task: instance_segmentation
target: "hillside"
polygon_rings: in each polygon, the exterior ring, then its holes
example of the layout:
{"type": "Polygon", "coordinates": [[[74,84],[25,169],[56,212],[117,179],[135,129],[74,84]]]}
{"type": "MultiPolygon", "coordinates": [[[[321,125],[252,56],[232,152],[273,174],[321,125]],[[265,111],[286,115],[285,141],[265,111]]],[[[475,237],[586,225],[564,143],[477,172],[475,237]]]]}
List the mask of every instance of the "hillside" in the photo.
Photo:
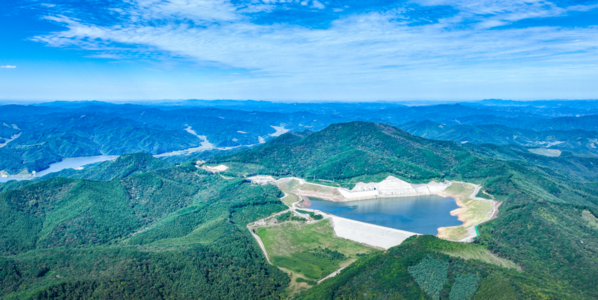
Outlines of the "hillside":
{"type": "Polygon", "coordinates": [[[125,154],[120,156],[115,160],[102,162],[87,166],[82,170],[67,169],[57,172],[49,174],[36,180],[44,180],[57,177],[65,177],[77,179],[82,179],[104,181],[109,181],[113,179],[119,179],[135,175],[141,173],[172,167],[174,165],[170,163],[143,152],[125,154]]]}
{"type": "Polygon", "coordinates": [[[430,140],[418,137],[388,125],[364,122],[349,122],[351,123],[334,124],[321,131],[305,136],[295,133],[284,135],[262,146],[234,155],[214,158],[214,162],[234,162],[258,164],[265,168],[259,172],[284,176],[296,176],[305,178],[336,181],[348,184],[357,180],[377,180],[385,178],[390,174],[394,174],[411,182],[426,182],[433,179],[440,180],[452,174],[463,174],[458,168],[467,167],[469,177],[480,177],[484,174],[491,174],[492,169],[501,165],[484,161],[486,169],[474,167],[483,162],[456,143],[452,142],[430,140]]]}
{"type": "MultiPolygon", "coordinates": [[[[497,255],[513,261],[522,267],[525,272],[524,276],[535,282],[549,282],[547,290],[539,293],[548,297],[565,298],[569,295],[578,295],[581,289],[587,297],[598,296],[598,289],[591,284],[594,277],[598,275],[598,260],[590,245],[598,245],[596,230],[583,215],[598,216],[598,201],[595,184],[576,182],[575,178],[557,169],[559,164],[569,164],[564,158],[550,158],[555,169],[523,159],[517,160],[499,160],[488,155],[476,154],[477,146],[422,139],[387,125],[358,122],[332,125],[324,130],[303,137],[292,134],[283,135],[267,144],[247,152],[225,157],[213,158],[214,162],[223,163],[242,162],[264,167],[257,172],[284,176],[292,174],[309,179],[313,178],[331,180],[348,187],[359,181],[378,180],[389,173],[408,181],[439,179],[447,178],[481,183],[486,191],[502,203],[498,218],[477,228],[482,236],[476,241],[497,255]],[[557,171],[561,176],[552,176],[557,171]]],[[[531,289],[545,289],[539,285],[531,289]]]]}
{"type": "Polygon", "coordinates": [[[565,101],[558,105],[536,106],[528,104],[522,106],[507,102],[490,102],[447,104],[440,103],[421,106],[408,106],[389,102],[367,103],[274,103],[263,101],[240,102],[227,100],[212,102],[191,100],[170,103],[118,104],[95,101],[88,102],[80,101],[72,103],[59,101],[37,105],[0,105],[0,171],[12,175],[46,169],[49,165],[65,158],[106,154],[113,155],[135,152],[146,152],[152,154],[160,154],[198,147],[201,143],[222,149],[262,143],[286,131],[320,130],[333,123],[353,121],[366,121],[399,126],[411,122],[420,122],[445,124],[444,132],[430,127],[406,130],[422,137],[463,142],[503,144],[516,135],[520,140],[513,141],[519,145],[544,147],[548,145],[558,146],[562,149],[595,153],[596,102],[573,103],[576,107],[568,107],[565,101]],[[536,135],[529,133],[530,130],[545,131],[536,135]],[[424,132],[433,129],[435,134],[424,132]],[[453,126],[449,133],[447,126],[453,126]]]}
{"type": "Polygon", "coordinates": [[[537,282],[530,282],[517,270],[517,266],[494,256],[483,247],[464,243],[452,243],[440,240],[431,236],[414,236],[402,244],[387,251],[361,260],[350,266],[338,275],[301,294],[297,299],[505,299],[529,298],[530,286],[539,287],[537,282]]]}
{"type": "Polygon", "coordinates": [[[0,106],[0,167],[0,171],[12,175],[46,169],[52,163],[60,161],[64,158],[103,155],[118,155],[135,152],[146,152],[152,154],[160,154],[197,147],[206,140],[212,147],[223,148],[258,144],[289,130],[320,129],[341,118],[330,116],[323,116],[306,112],[281,113],[269,112],[250,112],[212,108],[200,108],[180,109],[173,107],[159,109],[155,107],[128,104],[120,105],[99,102],[70,104],[58,102],[45,107],[12,105],[0,106]],[[21,134],[15,140],[9,139],[16,134],[21,134]]]}
{"type": "Polygon", "coordinates": [[[227,180],[189,165],[184,167],[166,169],[110,181],[93,181],[57,178],[29,184],[18,189],[0,193],[0,271],[0,294],[3,299],[44,298],[145,298],[160,299],[205,298],[236,299],[240,293],[250,298],[276,298],[288,284],[288,278],[280,271],[267,264],[245,227],[249,222],[286,207],[278,200],[280,193],[275,187],[251,185],[239,179],[227,180]]]}
{"type": "Polygon", "coordinates": [[[126,155],[116,160],[64,175],[86,179],[56,177],[35,182],[3,184],[0,195],[0,267],[4,275],[0,284],[0,294],[5,298],[203,298],[235,299],[241,293],[249,298],[276,298],[284,293],[290,279],[279,270],[268,264],[245,226],[249,223],[286,208],[279,199],[283,194],[275,187],[248,184],[243,177],[256,173],[283,176],[293,175],[329,184],[350,187],[358,181],[372,181],[392,175],[411,182],[451,179],[478,183],[501,204],[497,218],[477,227],[480,234],[474,245],[455,244],[428,237],[415,239],[381,254],[365,255],[349,268],[299,297],[320,299],[341,298],[429,297],[463,295],[488,299],[507,293],[508,298],[591,299],[598,297],[598,289],[593,283],[598,274],[598,259],[594,251],[597,244],[598,187],[593,181],[593,159],[572,156],[550,157],[538,156],[515,147],[481,146],[421,138],[387,125],[363,122],[333,124],[318,132],[306,131],[287,133],[262,145],[227,156],[211,158],[206,164],[225,164],[230,168],[219,174],[208,173],[191,162],[176,167],[145,154],[126,155]],[[427,271],[447,277],[446,285],[421,283],[427,271]]]}
{"type": "Polygon", "coordinates": [[[449,140],[463,143],[507,145],[511,144],[529,147],[536,147],[567,150],[583,153],[588,152],[598,154],[598,132],[594,131],[576,130],[559,130],[537,131],[526,129],[522,129],[512,128],[500,125],[455,125],[451,126],[429,121],[412,122],[401,125],[400,128],[412,134],[430,139],[445,140],[449,140]]]}
{"type": "Polygon", "coordinates": [[[117,155],[134,152],[144,152],[156,154],[200,146],[200,139],[184,130],[167,130],[159,128],[151,128],[146,125],[125,119],[98,115],[52,115],[37,119],[31,123],[17,122],[22,131],[19,137],[0,149],[0,169],[9,174],[16,174],[24,171],[31,172],[46,169],[52,163],[60,161],[64,158],[103,155],[117,155]]]}

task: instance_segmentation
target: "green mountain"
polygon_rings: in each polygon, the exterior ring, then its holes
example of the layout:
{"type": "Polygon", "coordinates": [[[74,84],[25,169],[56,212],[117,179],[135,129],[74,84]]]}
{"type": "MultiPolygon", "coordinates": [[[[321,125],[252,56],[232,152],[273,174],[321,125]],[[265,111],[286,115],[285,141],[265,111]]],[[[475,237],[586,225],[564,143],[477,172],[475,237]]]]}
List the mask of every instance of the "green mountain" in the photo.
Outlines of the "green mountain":
{"type": "Polygon", "coordinates": [[[223,163],[230,167],[225,173],[212,174],[189,162],[176,167],[143,154],[125,155],[113,162],[106,162],[81,171],[62,174],[77,178],[57,177],[36,182],[3,184],[0,197],[0,297],[11,299],[139,298],[164,299],[276,299],[283,296],[290,279],[285,273],[268,264],[246,227],[248,223],[285,209],[279,198],[283,195],[276,187],[250,184],[243,178],[248,175],[297,176],[330,184],[351,187],[358,181],[378,180],[391,175],[413,182],[450,179],[478,183],[501,204],[497,218],[477,227],[480,235],[473,244],[452,243],[429,236],[413,238],[383,253],[364,256],[342,272],[297,296],[306,299],[592,299],[598,298],[598,288],[594,283],[598,273],[598,186],[595,182],[594,159],[574,156],[545,157],[524,151],[520,146],[473,145],[424,139],[388,125],[363,122],[333,124],[318,132],[304,131],[285,134],[266,143],[231,155],[211,158],[208,163],[223,163]]]}
{"type": "Polygon", "coordinates": [[[412,122],[401,125],[400,128],[412,134],[431,139],[457,141],[455,142],[480,144],[489,143],[499,145],[507,145],[511,144],[529,147],[534,147],[567,150],[583,153],[591,153],[598,154],[598,132],[594,131],[576,130],[560,130],[538,131],[523,129],[512,128],[499,125],[459,125],[449,126],[434,122],[428,121],[421,122],[412,122]]]}
{"type": "MultiPolygon", "coordinates": [[[[390,126],[363,122],[353,122],[333,125],[321,131],[302,137],[289,134],[260,147],[244,153],[213,159],[217,163],[232,162],[251,163],[261,173],[275,174],[280,176],[295,175],[310,179],[314,176],[320,179],[333,180],[342,185],[350,187],[357,181],[378,180],[388,175],[393,175],[409,181],[425,181],[433,179],[453,179],[479,183],[501,203],[499,218],[477,227],[481,235],[476,241],[500,257],[513,261],[523,268],[523,276],[536,284],[526,287],[537,297],[565,299],[594,298],[598,296],[598,289],[592,283],[598,272],[598,258],[593,250],[598,241],[596,222],[598,214],[598,186],[582,177],[569,176],[567,172],[550,168],[572,163],[564,158],[552,158],[552,165],[544,165],[523,159],[503,160],[480,154],[475,145],[463,145],[453,142],[434,141],[414,136],[390,126]]],[[[591,159],[577,158],[588,166],[594,163],[591,159]]]]}
{"type": "Polygon", "coordinates": [[[290,133],[273,140],[265,145],[234,155],[214,158],[214,163],[233,162],[256,164],[263,166],[259,173],[281,176],[293,176],[334,181],[348,185],[361,180],[378,180],[393,174],[412,182],[426,182],[434,179],[441,180],[449,176],[458,177],[465,173],[469,178],[481,178],[495,173],[503,165],[490,161],[485,161],[473,155],[460,145],[454,142],[430,140],[412,135],[404,131],[388,125],[364,122],[349,122],[351,123],[334,124],[321,131],[313,133],[290,133]],[[484,168],[476,166],[483,163],[484,168]]]}
{"type": "Polygon", "coordinates": [[[529,298],[530,286],[538,287],[540,282],[532,282],[513,264],[494,256],[482,246],[463,243],[452,243],[428,236],[415,236],[381,254],[360,260],[347,268],[337,276],[325,281],[300,295],[297,299],[505,299],[503,300],[529,298]]]}
{"type": "Polygon", "coordinates": [[[256,298],[275,299],[289,283],[285,274],[267,263],[245,226],[249,222],[285,208],[278,198],[282,195],[274,186],[254,186],[241,179],[228,180],[188,164],[180,167],[159,170],[109,181],[91,181],[78,179],[56,178],[33,183],[0,194],[0,297],[7,299],[42,299],[52,298],[75,299],[89,298],[206,299],[238,299],[238,294],[250,299],[256,298]]]}
{"type": "Polygon", "coordinates": [[[64,158],[103,155],[117,155],[135,152],[145,152],[153,154],[157,154],[199,146],[201,141],[195,136],[183,130],[167,130],[159,128],[152,128],[137,122],[115,117],[109,117],[98,115],[59,115],[46,118],[34,124],[28,124],[19,137],[0,149],[0,169],[10,174],[16,174],[22,171],[38,171],[48,168],[51,163],[60,161],[64,158]]]}

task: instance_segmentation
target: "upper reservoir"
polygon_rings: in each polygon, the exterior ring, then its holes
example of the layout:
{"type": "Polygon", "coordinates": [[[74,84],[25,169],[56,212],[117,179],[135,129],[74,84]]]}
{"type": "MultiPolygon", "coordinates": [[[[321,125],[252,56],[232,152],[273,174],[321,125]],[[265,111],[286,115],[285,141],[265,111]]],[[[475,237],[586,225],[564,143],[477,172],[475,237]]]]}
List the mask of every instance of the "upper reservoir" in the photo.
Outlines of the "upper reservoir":
{"type": "Polygon", "coordinates": [[[24,177],[0,177],[0,182],[6,182],[12,180],[30,180],[36,178],[42,177],[48,174],[66,169],[73,168],[73,169],[82,167],[82,166],[94,163],[99,162],[110,160],[117,158],[119,156],[101,155],[102,156],[79,157],[71,158],[67,158],[59,162],[51,164],[49,168],[41,171],[32,176],[24,177]]]}
{"type": "Polygon", "coordinates": [[[345,202],[335,202],[323,200],[315,198],[310,198],[312,204],[309,208],[321,211],[345,218],[382,226],[403,230],[416,233],[436,235],[439,227],[444,227],[457,226],[462,224],[458,217],[450,215],[450,211],[459,208],[453,198],[446,198],[436,195],[430,195],[426,196],[385,198],[345,202]]]}

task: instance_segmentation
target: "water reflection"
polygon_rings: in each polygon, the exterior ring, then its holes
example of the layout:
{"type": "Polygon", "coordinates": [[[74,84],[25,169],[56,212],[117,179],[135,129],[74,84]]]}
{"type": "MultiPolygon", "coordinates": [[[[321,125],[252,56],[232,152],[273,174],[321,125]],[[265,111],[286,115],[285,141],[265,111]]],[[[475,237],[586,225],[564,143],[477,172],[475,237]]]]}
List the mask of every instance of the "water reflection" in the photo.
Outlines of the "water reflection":
{"type": "Polygon", "coordinates": [[[435,195],[428,196],[385,198],[346,202],[333,202],[310,197],[312,204],[310,208],[322,211],[342,217],[387,227],[399,229],[417,233],[437,235],[437,228],[441,227],[456,226],[462,224],[456,216],[451,216],[450,212],[458,207],[453,198],[445,198],[435,195]]]}
{"type": "Polygon", "coordinates": [[[29,180],[41,177],[48,174],[66,169],[73,168],[79,168],[89,164],[104,161],[116,159],[118,156],[103,155],[99,156],[81,157],[70,158],[66,158],[60,162],[50,164],[49,168],[44,170],[37,173],[33,176],[23,177],[18,177],[14,176],[10,177],[0,177],[0,182],[6,182],[12,180],[29,180]]]}

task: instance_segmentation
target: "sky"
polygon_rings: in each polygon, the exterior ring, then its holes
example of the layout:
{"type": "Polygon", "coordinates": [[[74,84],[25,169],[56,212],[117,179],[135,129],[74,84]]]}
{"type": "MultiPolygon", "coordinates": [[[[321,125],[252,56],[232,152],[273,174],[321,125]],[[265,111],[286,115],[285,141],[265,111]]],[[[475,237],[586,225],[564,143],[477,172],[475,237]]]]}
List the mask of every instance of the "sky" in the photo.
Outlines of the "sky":
{"type": "Polygon", "coordinates": [[[99,0],[11,0],[0,3],[0,100],[143,100],[166,99],[236,99],[309,101],[446,100],[512,99],[517,100],[561,99],[598,99],[598,0],[513,1],[509,0],[422,0],[400,1],[371,0],[99,0]]]}

